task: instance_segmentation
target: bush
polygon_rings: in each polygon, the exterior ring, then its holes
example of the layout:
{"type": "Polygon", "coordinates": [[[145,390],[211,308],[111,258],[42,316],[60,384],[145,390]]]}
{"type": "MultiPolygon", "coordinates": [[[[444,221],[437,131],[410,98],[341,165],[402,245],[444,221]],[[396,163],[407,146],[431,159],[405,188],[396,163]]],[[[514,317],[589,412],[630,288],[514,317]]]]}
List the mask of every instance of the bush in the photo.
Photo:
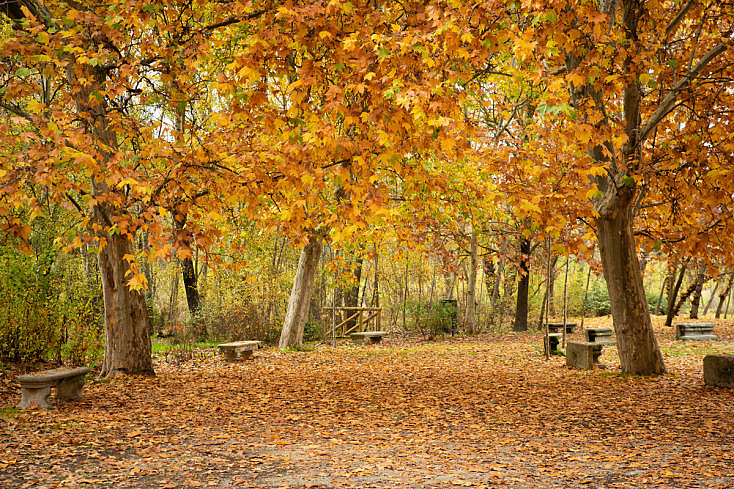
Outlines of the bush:
{"type": "Polygon", "coordinates": [[[448,333],[454,331],[454,322],[456,315],[456,308],[454,304],[450,303],[444,303],[428,304],[415,302],[411,302],[407,306],[410,316],[410,320],[406,326],[408,330],[419,333],[424,336],[436,336],[444,333],[448,333]]]}
{"type": "Polygon", "coordinates": [[[201,322],[205,325],[209,337],[217,340],[228,341],[257,340],[270,345],[277,343],[280,333],[280,325],[275,326],[264,321],[253,304],[246,300],[243,304],[237,304],[229,308],[217,311],[209,309],[202,312],[201,322]]]}
{"type": "Polygon", "coordinates": [[[604,286],[595,286],[589,293],[584,308],[587,314],[595,316],[605,316],[611,314],[611,307],[608,292],[604,286]]]}

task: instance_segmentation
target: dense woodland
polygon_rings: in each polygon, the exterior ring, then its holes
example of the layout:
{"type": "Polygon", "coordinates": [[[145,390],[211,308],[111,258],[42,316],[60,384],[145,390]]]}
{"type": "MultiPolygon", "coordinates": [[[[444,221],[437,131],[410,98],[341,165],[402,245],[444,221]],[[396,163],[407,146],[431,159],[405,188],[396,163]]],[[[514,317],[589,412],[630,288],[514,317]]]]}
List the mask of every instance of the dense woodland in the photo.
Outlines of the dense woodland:
{"type": "Polygon", "coordinates": [[[726,1],[348,1],[126,1],[78,2],[10,0],[2,4],[0,84],[0,357],[29,364],[44,361],[99,365],[102,374],[152,374],[151,337],[173,337],[176,342],[259,339],[284,348],[323,338],[332,320],[325,308],[345,305],[382,307],[385,328],[431,336],[441,332],[441,300],[457,299],[462,333],[539,329],[543,317],[612,315],[623,372],[657,375],[666,371],[649,315],[722,316],[728,313],[733,279],[734,143],[730,135],[734,90],[733,5],[726,1]]]}

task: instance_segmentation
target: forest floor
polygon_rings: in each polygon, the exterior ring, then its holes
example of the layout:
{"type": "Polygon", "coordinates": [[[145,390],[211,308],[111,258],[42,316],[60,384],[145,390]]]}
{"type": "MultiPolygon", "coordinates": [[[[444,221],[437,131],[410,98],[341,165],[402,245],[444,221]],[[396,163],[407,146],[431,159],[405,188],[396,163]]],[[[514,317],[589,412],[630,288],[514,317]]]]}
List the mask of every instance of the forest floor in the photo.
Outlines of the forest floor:
{"type": "MultiPolygon", "coordinates": [[[[621,374],[615,347],[605,347],[602,360],[608,364],[607,370],[581,371],[566,367],[564,357],[543,358],[541,332],[446,338],[436,341],[387,337],[380,346],[322,345],[313,351],[285,352],[264,348],[247,362],[227,363],[211,349],[183,362],[157,357],[155,378],[125,378],[88,382],[82,400],[55,404],[48,410],[15,411],[20,395],[12,368],[5,368],[0,379],[0,487],[18,488],[31,487],[256,487],[320,488],[495,487],[588,488],[641,487],[734,487],[734,390],[704,386],[702,378],[702,358],[709,353],[734,353],[734,321],[716,321],[716,342],[679,342],[656,318],[656,330],[669,373],[652,379],[621,374]]],[[[610,325],[610,318],[587,321],[587,326],[610,325]]]]}

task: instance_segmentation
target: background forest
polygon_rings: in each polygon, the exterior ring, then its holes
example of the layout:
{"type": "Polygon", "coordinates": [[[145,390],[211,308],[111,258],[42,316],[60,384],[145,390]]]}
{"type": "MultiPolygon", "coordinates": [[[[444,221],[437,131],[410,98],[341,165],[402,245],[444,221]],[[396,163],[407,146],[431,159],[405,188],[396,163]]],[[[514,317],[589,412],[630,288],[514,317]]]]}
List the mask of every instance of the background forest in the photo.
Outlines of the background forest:
{"type": "Polygon", "coordinates": [[[152,373],[150,335],[179,343],[248,339],[289,346],[326,338],[331,321],[327,307],[382,306],[385,329],[434,336],[442,332],[446,301],[456,300],[462,333],[536,329],[544,312],[555,318],[612,314],[623,371],[652,375],[665,372],[649,313],[668,315],[727,315],[732,286],[733,143],[729,134],[734,76],[731,47],[734,9],[723,1],[578,2],[309,2],[111,1],[87,4],[17,0],[3,6],[0,127],[0,357],[13,362],[101,363],[102,374],[152,373]]]}

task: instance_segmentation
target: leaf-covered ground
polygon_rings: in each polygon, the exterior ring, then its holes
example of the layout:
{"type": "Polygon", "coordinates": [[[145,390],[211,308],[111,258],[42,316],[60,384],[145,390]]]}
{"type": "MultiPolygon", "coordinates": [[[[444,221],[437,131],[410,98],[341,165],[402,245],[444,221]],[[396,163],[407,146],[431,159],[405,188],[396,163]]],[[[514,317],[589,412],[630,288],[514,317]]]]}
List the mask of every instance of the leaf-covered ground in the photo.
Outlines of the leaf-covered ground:
{"type": "Polygon", "coordinates": [[[567,369],[563,357],[543,358],[541,333],[493,335],[428,342],[389,337],[379,346],[320,346],[316,351],[284,353],[261,349],[251,361],[227,364],[213,351],[197,359],[181,363],[157,360],[157,378],[125,378],[88,383],[82,400],[57,404],[47,411],[18,411],[8,408],[18,403],[20,394],[10,370],[5,370],[0,395],[0,487],[498,487],[734,487],[734,391],[703,386],[702,357],[712,352],[734,353],[734,322],[717,322],[718,342],[677,343],[668,329],[656,327],[670,374],[653,379],[620,374],[615,348],[606,346],[602,358],[610,368],[588,372],[567,369]]]}

